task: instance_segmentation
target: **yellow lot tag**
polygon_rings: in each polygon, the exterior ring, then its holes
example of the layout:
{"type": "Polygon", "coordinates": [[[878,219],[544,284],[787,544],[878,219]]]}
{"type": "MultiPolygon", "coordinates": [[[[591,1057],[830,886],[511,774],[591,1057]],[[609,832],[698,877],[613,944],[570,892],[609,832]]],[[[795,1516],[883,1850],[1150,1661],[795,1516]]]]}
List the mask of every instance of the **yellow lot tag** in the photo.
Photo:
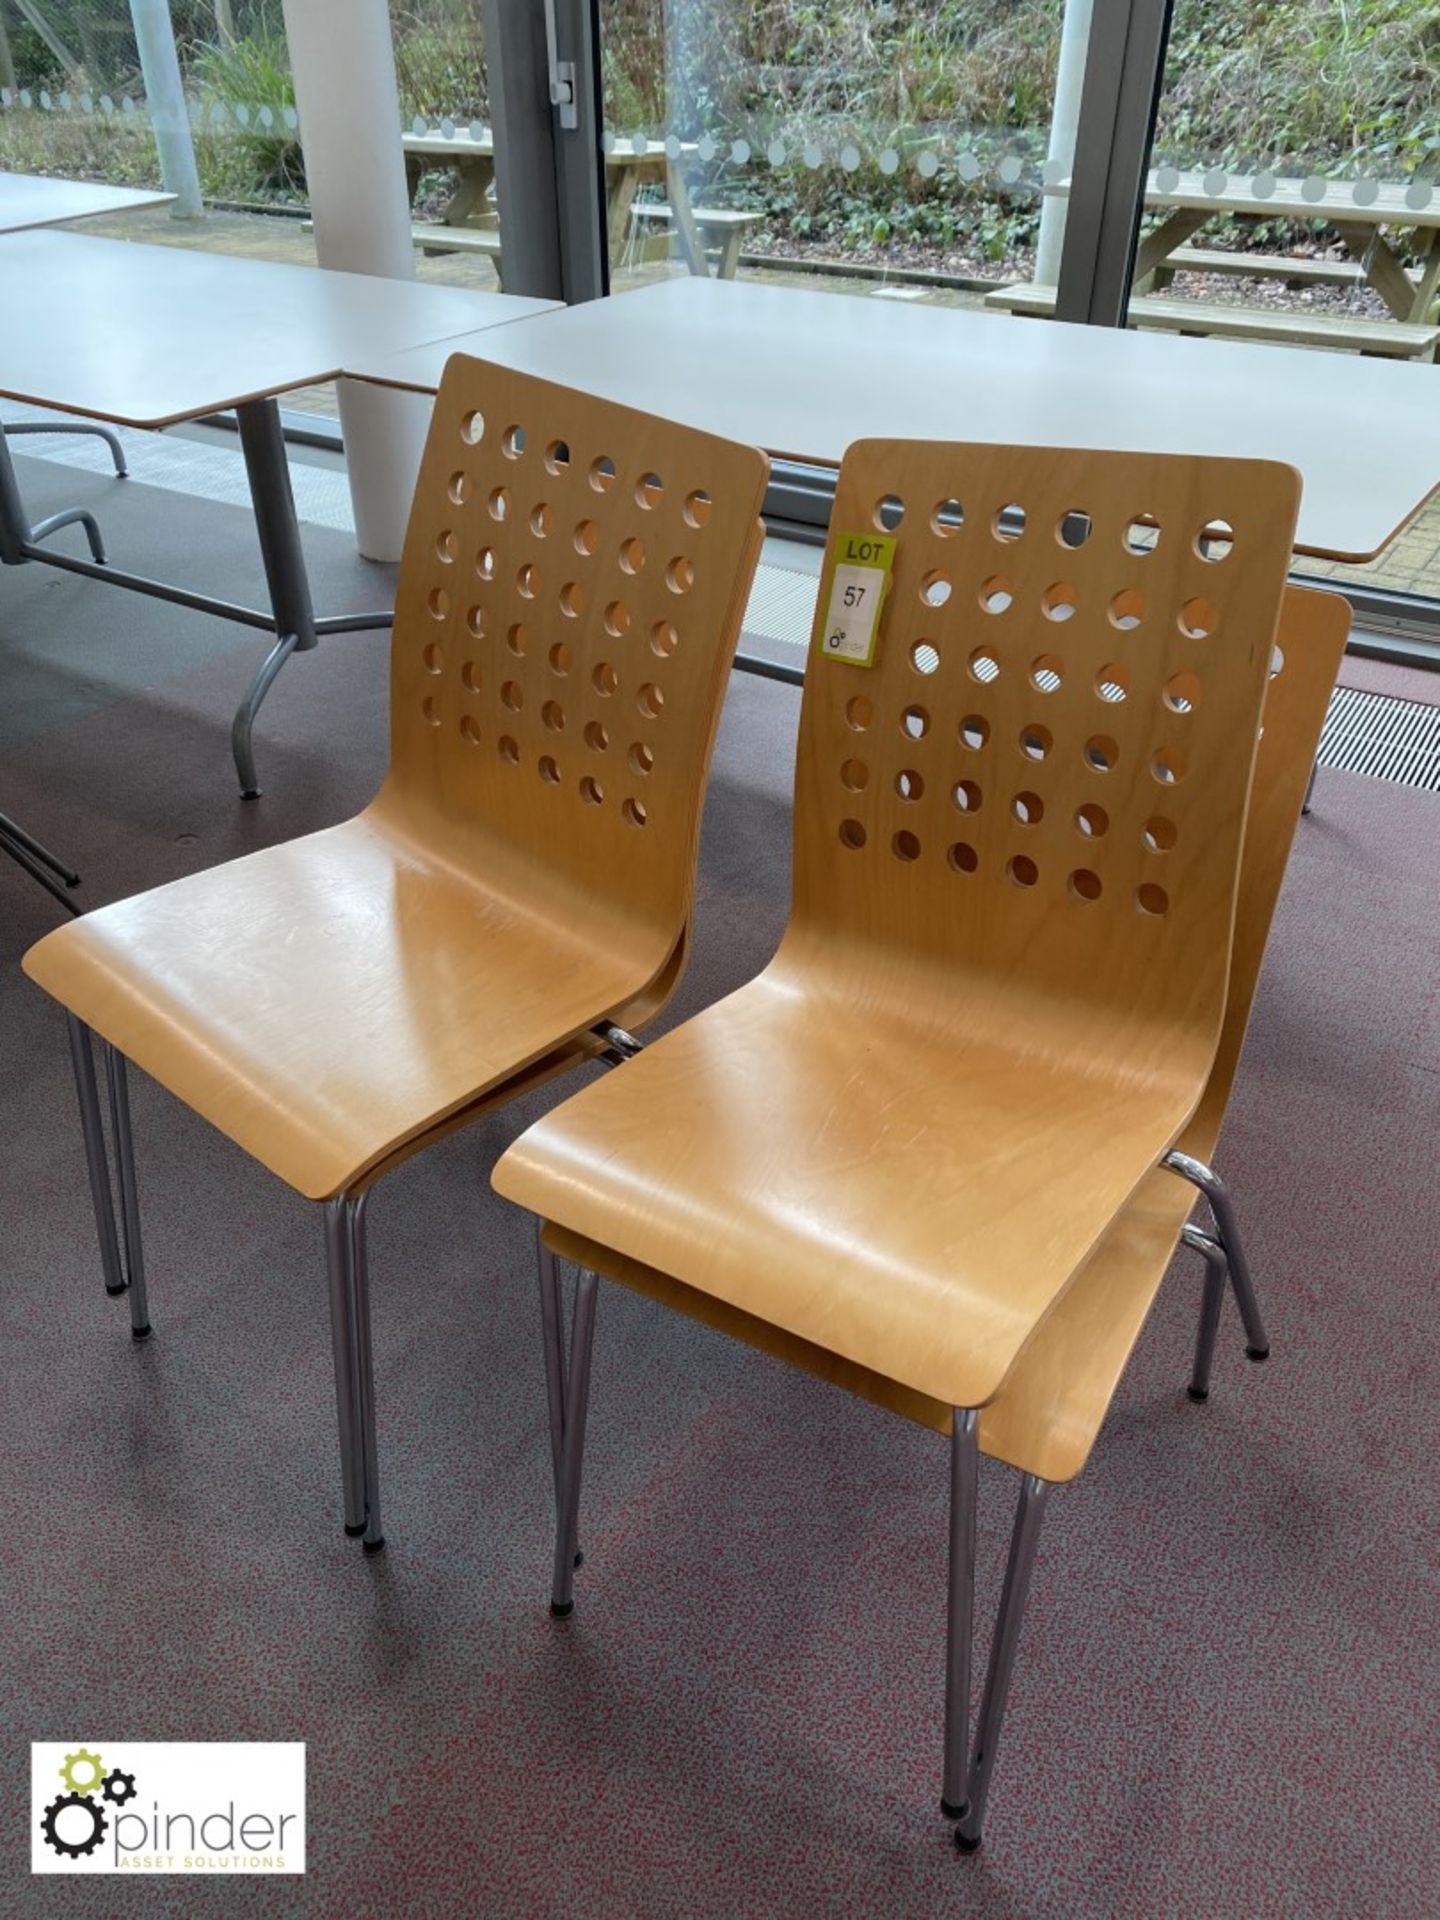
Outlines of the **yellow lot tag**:
{"type": "Polygon", "coordinates": [[[880,619],[892,572],[896,542],[894,537],[863,534],[842,534],[837,541],[824,622],[820,634],[820,651],[825,657],[867,667],[874,662],[880,619]]]}

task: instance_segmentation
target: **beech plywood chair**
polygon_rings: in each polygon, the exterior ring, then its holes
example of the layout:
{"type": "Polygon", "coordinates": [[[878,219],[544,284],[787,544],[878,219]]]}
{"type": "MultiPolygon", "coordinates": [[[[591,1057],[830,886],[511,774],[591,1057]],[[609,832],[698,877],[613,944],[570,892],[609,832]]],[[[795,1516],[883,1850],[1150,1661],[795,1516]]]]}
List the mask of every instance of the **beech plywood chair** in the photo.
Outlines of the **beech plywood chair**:
{"type": "Polygon", "coordinates": [[[958,1818],[966,1806],[974,1514],[980,1410],[997,1400],[1019,1355],[1200,1107],[1221,1038],[1242,833],[1298,495],[1294,473],[1269,463],[871,441],[850,449],[840,479],[829,558],[847,531],[898,527],[893,583],[872,667],[813,657],[802,711],[796,791],[794,900],[787,935],[766,972],[531,1128],[496,1164],[495,1188],[547,1221],[549,1247],[581,1256],[570,1367],[562,1365],[554,1261],[540,1262],[559,1515],[552,1605],[569,1611],[597,1271],[628,1278],[716,1323],[765,1329],[762,1344],[821,1357],[818,1369],[849,1384],[883,1379],[888,1400],[924,1419],[938,1406],[951,1435],[950,1599],[943,1804],[958,1818]]]}
{"type": "Polygon", "coordinates": [[[763,534],[759,514],[769,467],[761,453],[539,380],[456,355],[440,386],[400,569],[391,657],[391,768],[377,799],[356,819],[105,908],[51,934],[26,955],[25,970],[67,1009],[107,1289],[129,1290],[134,1334],[149,1332],[123,1061],[135,1062],[305,1197],[324,1203],[347,1530],[380,1546],[364,1210],[373,1183],[408,1154],[579,1060],[615,1053],[672,989],[685,956],[704,783],[727,677],[763,534]],[[122,1232],[117,1236],[89,1034],[93,1029],[119,1057],[109,1088],[122,1232]]]}
{"type": "MultiPolygon", "coordinates": [[[[947,1803],[962,1851],[978,1848],[1043,1515],[1052,1485],[1072,1480],[1084,1468],[1178,1243],[1203,1254],[1206,1270],[1189,1396],[1206,1400],[1227,1279],[1235,1286],[1251,1358],[1264,1358],[1268,1348],[1239,1244],[1189,1222],[1197,1185],[1213,1193],[1211,1159],[1236,1071],[1267,937],[1307,779],[1350,624],[1349,603],[1335,595],[1290,588],[1285,597],[1244,844],[1229,992],[1219,1050],[1202,1101],[1171,1154],[1150,1173],[1025,1347],[997,1397],[979,1413],[978,1448],[1022,1474],[1007,1572],[963,1801],[947,1803]],[[1181,1155],[1203,1170],[1203,1182],[1178,1161],[1181,1155]]],[[[950,1437],[954,1410],[871,1371],[838,1360],[821,1345],[787,1336],[769,1323],[555,1225],[545,1225],[541,1250],[548,1366],[560,1376],[557,1259],[616,1280],[702,1322],[950,1437]]]]}

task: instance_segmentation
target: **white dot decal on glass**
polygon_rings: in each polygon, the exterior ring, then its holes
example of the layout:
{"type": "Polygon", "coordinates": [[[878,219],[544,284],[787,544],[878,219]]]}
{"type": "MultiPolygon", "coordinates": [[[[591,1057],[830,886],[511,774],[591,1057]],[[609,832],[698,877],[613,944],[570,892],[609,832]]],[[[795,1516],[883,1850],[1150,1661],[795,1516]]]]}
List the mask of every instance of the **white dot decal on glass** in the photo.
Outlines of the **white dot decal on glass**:
{"type": "Polygon", "coordinates": [[[52,97],[47,89],[41,89],[39,96],[39,102],[42,109],[48,111],[52,109],[52,97]]]}
{"type": "Polygon", "coordinates": [[[803,149],[802,156],[804,164],[808,170],[817,170],[822,164],[824,156],[823,151],[817,143],[807,143],[803,149]]]}
{"type": "Polygon", "coordinates": [[[82,93],[79,97],[79,105],[82,112],[86,114],[92,113],[94,108],[93,96],[88,93],[82,93]]]}
{"type": "Polygon", "coordinates": [[[417,115],[411,121],[411,134],[418,138],[426,137],[428,130],[428,124],[423,116],[417,115]]]}
{"type": "Polygon", "coordinates": [[[257,115],[258,123],[268,130],[274,126],[274,113],[268,105],[262,105],[259,109],[257,115]]]}
{"type": "Polygon", "coordinates": [[[1178,169],[1168,164],[1157,169],[1155,176],[1155,187],[1161,193],[1173,193],[1180,185],[1180,175],[1178,169]]]}
{"type": "Polygon", "coordinates": [[[248,105],[237,104],[234,110],[237,123],[242,127],[248,127],[250,123],[252,110],[248,105]]]}
{"type": "Polygon", "coordinates": [[[1023,161],[1018,155],[1007,155],[1000,163],[998,173],[1002,184],[1015,185],[1020,181],[1023,171],[1023,161]]]}
{"type": "Polygon", "coordinates": [[[848,172],[853,172],[857,170],[860,164],[861,157],[859,149],[852,143],[846,143],[840,150],[839,159],[841,167],[848,172]]]}
{"type": "Polygon", "coordinates": [[[1431,182],[1417,180],[1410,185],[1405,196],[1405,205],[1412,210],[1419,211],[1426,210],[1430,205],[1434,196],[1434,188],[1431,182]]]}
{"type": "MultiPolygon", "coordinates": [[[[109,114],[113,114],[115,108],[113,98],[108,95],[101,95],[100,106],[102,113],[109,114]]],[[[21,97],[23,101],[25,97],[22,93],[21,97]]]]}
{"type": "Polygon", "coordinates": [[[1257,198],[1268,200],[1276,193],[1277,177],[1272,171],[1262,170],[1255,175],[1252,181],[1252,191],[1257,198]]]}
{"type": "Polygon", "coordinates": [[[877,164],[882,175],[892,176],[897,172],[900,162],[899,153],[893,148],[887,147],[879,154],[877,164]]]}
{"type": "Polygon", "coordinates": [[[134,100],[127,95],[122,97],[121,106],[122,113],[129,114],[133,114],[136,109],[134,100]]]}
{"type": "Polygon", "coordinates": [[[1328,182],[1322,177],[1315,174],[1306,178],[1301,184],[1301,195],[1304,200],[1313,204],[1321,203],[1326,197],[1328,182]]]}
{"type": "Polygon", "coordinates": [[[637,130],[630,137],[630,146],[632,153],[642,158],[648,153],[649,145],[649,139],[645,132],[637,130]]]}
{"type": "Polygon", "coordinates": [[[752,151],[749,142],[743,139],[736,139],[731,143],[730,156],[732,163],[743,166],[750,160],[752,151]]]}
{"type": "Polygon", "coordinates": [[[970,183],[978,179],[982,172],[981,164],[973,151],[967,150],[961,153],[957,162],[957,172],[962,181],[970,183]]]}
{"type": "Polygon", "coordinates": [[[447,140],[453,138],[456,130],[453,119],[447,116],[442,118],[439,129],[441,136],[447,140]]]}
{"type": "Polygon", "coordinates": [[[939,157],[933,150],[927,149],[920,153],[916,162],[916,170],[924,179],[933,179],[939,171],[939,157]]]}
{"type": "Polygon", "coordinates": [[[1357,206],[1367,207],[1374,204],[1379,194],[1379,183],[1372,178],[1361,178],[1354,182],[1351,191],[1352,199],[1357,206]]]}
{"type": "Polygon", "coordinates": [[[292,106],[286,105],[282,111],[282,122],[287,130],[294,131],[298,129],[299,119],[297,110],[292,106]]]}
{"type": "Polygon", "coordinates": [[[482,143],[485,139],[487,131],[483,123],[478,120],[471,120],[467,130],[469,139],[476,144],[482,143]]]}
{"type": "Polygon", "coordinates": [[[616,137],[613,131],[607,130],[602,133],[601,140],[602,151],[607,155],[613,153],[616,148],[616,137]]]}
{"type": "Polygon", "coordinates": [[[71,95],[66,91],[62,91],[59,97],[59,103],[62,110],[69,111],[73,104],[71,95]]]}
{"type": "Polygon", "coordinates": [[[784,165],[787,157],[787,150],[783,141],[777,138],[769,143],[767,150],[767,158],[772,167],[778,168],[784,165]]]}
{"type": "Polygon", "coordinates": [[[1064,161],[1058,158],[1049,158],[1043,164],[1041,171],[1042,184],[1051,187],[1060,185],[1065,180],[1067,169],[1064,161]]]}
{"type": "Polygon", "coordinates": [[[1203,175],[1203,184],[1205,192],[1212,197],[1217,197],[1225,192],[1229,184],[1229,176],[1225,169],[1216,167],[1209,170],[1203,175]]]}
{"type": "Polygon", "coordinates": [[[701,161],[707,163],[713,161],[718,150],[718,144],[710,134],[706,132],[697,143],[697,153],[701,161]]]}
{"type": "Polygon", "coordinates": [[[674,160],[680,158],[683,150],[683,145],[678,135],[672,132],[666,136],[664,144],[666,154],[669,159],[674,160]]]}

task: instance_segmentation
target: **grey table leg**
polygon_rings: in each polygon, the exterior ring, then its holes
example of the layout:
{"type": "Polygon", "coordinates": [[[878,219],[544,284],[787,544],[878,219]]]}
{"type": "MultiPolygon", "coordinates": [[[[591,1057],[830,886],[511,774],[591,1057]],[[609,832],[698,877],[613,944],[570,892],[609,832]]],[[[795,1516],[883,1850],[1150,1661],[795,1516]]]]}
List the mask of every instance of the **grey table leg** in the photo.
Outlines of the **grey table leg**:
{"type": "Polygon", "coordinates": [[[292,652],[308,651],[317,644],[317,631],[290,478],[278,404],[272,397],[241,403],[236,413],[278,643],[261,667],[233,719],[232,744],[243,797],[258,795],[251,737],[256,714],[273,681],[292,652]]]}
{"type": "Polygon", "coordinates": [[[5,436],[30,435],[81,435],[99,438],[110,448],[116,477],[127,477],[129,471],[125,453],[117,435],[112,429],[96,423],[64,422],[34,422],[6,423],[0,430],[5,436]]]}

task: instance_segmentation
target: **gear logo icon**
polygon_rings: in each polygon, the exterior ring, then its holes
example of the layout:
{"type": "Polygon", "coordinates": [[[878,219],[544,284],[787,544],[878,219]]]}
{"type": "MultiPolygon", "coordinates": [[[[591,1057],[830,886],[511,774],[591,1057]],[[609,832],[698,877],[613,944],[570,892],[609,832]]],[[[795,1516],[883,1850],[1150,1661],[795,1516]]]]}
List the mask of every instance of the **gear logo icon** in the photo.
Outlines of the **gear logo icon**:
{"type": "MultiPolygon", "coordinates": [[[[41,1831],[48,1844],[59,1854],[68,1858],[83,1858],[93,1853],[107,1832],[109,1824],[102,1807],[94,1798],[92,1791],[73,1791],[59,1795],[47,1808],[41,1822],[41,1831]],[[72,1809],[80,1809],[89,1819],[89,1831],[80,1838],[64,1838],[59,1830],[60,1818],[72,1809]]],[[[80,1823],[73,1821],[67,1823],[69,1832],[74,1835],[80,1823]]]]}
{"type": "Polygon", "coordinates": [[[60,1778],[71,1795],[88,1796],[101,1787],[105,1770],[99,1755],[82,1747],[75,1753],[67,1754],[59,1770],[60,1778]]]}
{"type": "Polygon", "coordinates": [[[128,1774],[117,1769],[106,1775],[102,1783],[101,1790],[104,1800],[116,1806],[123,1806],[136,1796],[136,1790],[134,1774],[128,1774]]]}

